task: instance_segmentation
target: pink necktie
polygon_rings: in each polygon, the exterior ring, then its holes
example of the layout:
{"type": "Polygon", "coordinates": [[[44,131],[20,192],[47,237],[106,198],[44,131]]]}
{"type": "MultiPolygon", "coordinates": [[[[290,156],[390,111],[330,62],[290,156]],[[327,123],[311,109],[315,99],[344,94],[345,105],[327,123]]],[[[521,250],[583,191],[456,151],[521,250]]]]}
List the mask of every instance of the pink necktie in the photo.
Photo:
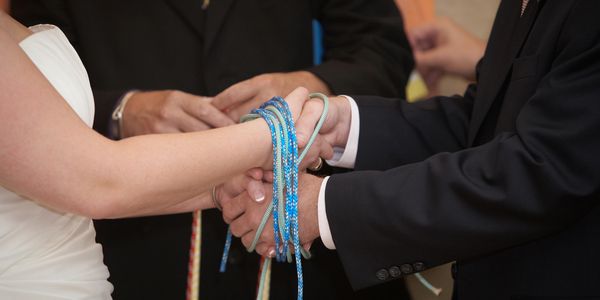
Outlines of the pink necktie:
{"type": "Polygon", "coordinates": [[[522,0],[522,4],[521,15],[522,17],[528,4],[529,0],[522,0]]]}

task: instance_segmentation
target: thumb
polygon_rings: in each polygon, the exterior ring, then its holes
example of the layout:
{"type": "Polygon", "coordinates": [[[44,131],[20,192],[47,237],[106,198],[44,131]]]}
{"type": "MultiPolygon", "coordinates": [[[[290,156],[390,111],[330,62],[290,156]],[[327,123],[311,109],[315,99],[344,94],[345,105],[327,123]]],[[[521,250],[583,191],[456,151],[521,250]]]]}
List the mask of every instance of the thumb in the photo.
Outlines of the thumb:
{"type": "Polygon", "coordinates": [[[253,200],[260,203],[260,202],[264,201],[265,197],[265,195],[264,186],[260,180],[256,180],[252,179],[248,182],[247,189],[247,193],[251,196],[253,200]]]}
{"type": "Polygon", "coordinates": [[[215,97],[212,101],[213,105],[220,110],[223,110],[247,101],[253,98],[258,92],[258,88],[252,83],[252,78],[235,84],[226,89],[215,97]]]}
{"type": "Polygon", "coordinates": [[[264,172],[262,168],[255,168],[251,169],[246,172],[246,176],[250,177],[255,180],[262,180],[264,176],[264,172]]]}

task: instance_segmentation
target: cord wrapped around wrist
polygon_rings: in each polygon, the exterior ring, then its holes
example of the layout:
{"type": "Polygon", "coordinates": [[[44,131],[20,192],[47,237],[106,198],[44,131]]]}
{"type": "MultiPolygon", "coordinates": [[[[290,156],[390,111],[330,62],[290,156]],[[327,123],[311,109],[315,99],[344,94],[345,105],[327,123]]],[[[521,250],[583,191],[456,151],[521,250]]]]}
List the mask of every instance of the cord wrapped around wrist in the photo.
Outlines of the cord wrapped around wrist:
{"type": "MultiPolygon", "coordinates": [[[[269,217],[273,214],[275,248],[282,251],[276,251],[276,260],[280,262],[284,261],[292,262],[293,253],[301,253],[306,258],[310,258],[310,254],[301,247],[299,237],[298,226],[298,166],[305,156],[316,138],[326,118],[329,104],[328,97],[319,93],[312,93],[308,97],[321,99],[324,103],[324,109],[312,135],[302,153],[298,156],[298,150],[295,127],[291,112],[288,105],[282,97],[274,97],[250,114],[243,117],[241,121],[245,122],[259,118],[263,118],[270,128],[273,146],[273,171],[274,175],[272,200],[262,219],[251,246],[246,250],[253,252],[261,234],[268,221],[269,217]]],[[[262,299],[267,273],[270,268],[271,258],[266,258],[262,267],[261,277],[257,299],[262,299]]],[[[295,255],[298,280],[298,300],[303,299],[303,282],[301,256],[295,255]]],[[[221,272],[225,271],[226,262],[231,242],[231,231],[228,229],[226,243],[221,263],[221,272]]]]}

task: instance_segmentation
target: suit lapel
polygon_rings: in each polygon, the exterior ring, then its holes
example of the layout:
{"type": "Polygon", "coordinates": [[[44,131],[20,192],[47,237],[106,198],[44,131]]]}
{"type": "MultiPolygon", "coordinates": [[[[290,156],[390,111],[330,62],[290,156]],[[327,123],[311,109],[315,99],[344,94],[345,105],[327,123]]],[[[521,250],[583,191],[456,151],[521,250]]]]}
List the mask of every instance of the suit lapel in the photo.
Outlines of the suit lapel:
{"type": "Polygon", "coordinates": [[[198,16],[202,11],[202,0],[163,0],[180,16],[192,29],[199,37],[204,37],[203,27],[203,20],[198,16]]]}
{"type": "Polygon", "coordinates": [[[532,7],[528,8],[523,17],[520,16],[521,8],[521,1],[517,0],[506,0],[501,3],[486,52],[482,67],[478,84],[478,89],[476,99],[473,110],[471,123],[469,129],[469,144],[472,145],[484,120],[492,105],[496,101],[501,90],[506,85],[506,79],[512,67],[512,63],[519,53],[534,23],[539,10],[537,0],[530,0],[532,7]]]}
{"type": "Polygon", "coordinates": [[[204,52],[205,56],[209,51],[215,40],[222,25],[226,18],[227,13],[233,4],[234,0],[213,0],[210,4],[207,15],[205,26],[205,33],[204,52]]]}

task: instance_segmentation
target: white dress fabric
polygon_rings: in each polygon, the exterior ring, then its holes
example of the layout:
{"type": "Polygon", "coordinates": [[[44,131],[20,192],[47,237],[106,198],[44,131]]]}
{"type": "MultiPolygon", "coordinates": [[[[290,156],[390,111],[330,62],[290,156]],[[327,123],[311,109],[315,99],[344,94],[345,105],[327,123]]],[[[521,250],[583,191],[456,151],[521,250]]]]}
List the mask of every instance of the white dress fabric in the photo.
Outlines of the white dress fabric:
{"type": "MultiPolygon", "coordinates": [[[[112,286],[107,279],[109,275],[108,270],[104,264],[101,246],[95,242],[95,231],[91,219],[52,210],[0,187],[0,299],[20,300],[41,299],[47,300],[64,299],[111,299],[112,286]]],[[[39,25],[30,28],[34,33],[20,43],[22,49],[86,124],[91,127],[94,113],[94,102],[87,74],[77,54],[61,31],[56,27],[49,25],[39,25]]]]}

